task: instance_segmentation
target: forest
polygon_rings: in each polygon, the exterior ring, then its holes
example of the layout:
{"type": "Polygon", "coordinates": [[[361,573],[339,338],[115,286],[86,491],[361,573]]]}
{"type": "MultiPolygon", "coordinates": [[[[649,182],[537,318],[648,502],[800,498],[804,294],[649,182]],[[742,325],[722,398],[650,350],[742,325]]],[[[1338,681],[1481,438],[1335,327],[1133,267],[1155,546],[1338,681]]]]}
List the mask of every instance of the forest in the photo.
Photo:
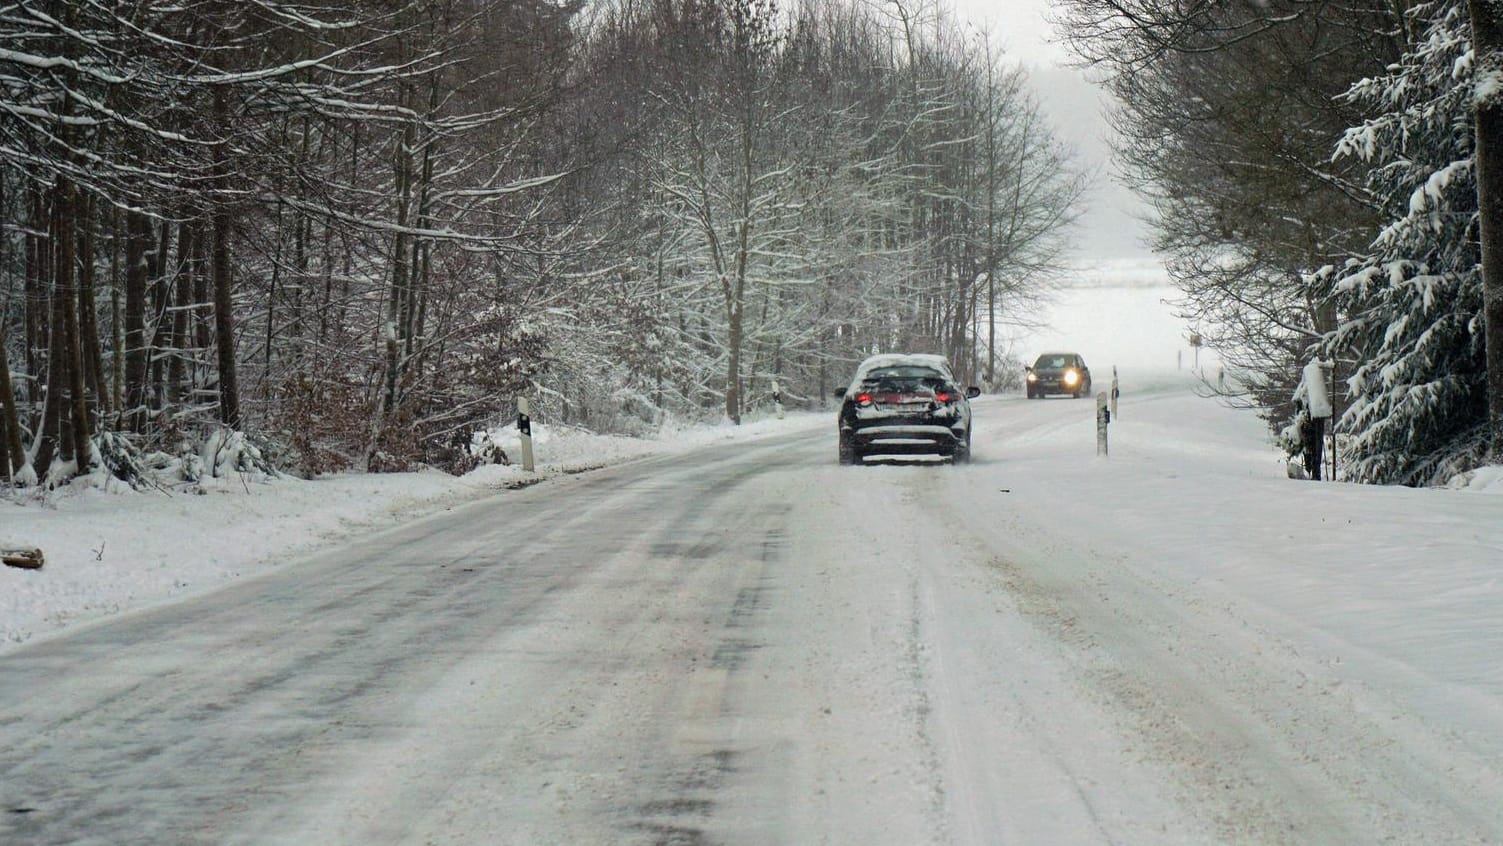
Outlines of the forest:
{"type": "Polygon", "coordinates": [[[1025,310],[1064,265],[1066,239],[1089,182],[1043,121],[1025,77],[986,36],[960,27],[941,6],[832,0],[654,0],[591,4],[569,0],[28,0],[0,3],[0,395],[0,468],[14,485],[52,487],[102,467],[126,481],[188,455],[185,474],[263,467],[309,476],[343,470],[466,469],[471,432],[504,421],[523,395],[545,420],[602,431],[645,432],[673,417],[740,419],[779,386],[787,403],[816,405],[868,350],[912,348],[945,352],[968,379],[992,385],[1016,372],[989,342],[997,320],[1025,310]]]}
{"type": "MultiPolygon", "coordinates": [[[[521,395],[549,422],[640,435],[674,418],[740,420],[780,391],[786,403],[817,408],[865,353],[907,348],[945,353],[966,382],[1005,390],[1019,370],[995,344],[999,322],[1024,320],[1069,268],[1072,231],[1094,178],[1052,133],[1025,72],[1001,50],[1002,35],[968,25],[931,0],[0,0],[0,469],[11,488],[51,488],[102,468],[128,482],[174,460],[189,474],[261,467],[309,476],[343,470],[467,469],[471,433],[506,420],[521,395]]],[[[1331,361],[1346,479],[1433,485],[1503,453],[1503,308],[1501,219],[1502,190],[1503,92],[1503,24],[1492,4],[1451,0],[1059,0],[1060,37],[1116,97],[1117,169],[1152,204],[1154,243],[1182,297],[1178,306],[1234,374],[1224,399],[1254,407],[1291,444],[1308,360],[1331,361]]]]}

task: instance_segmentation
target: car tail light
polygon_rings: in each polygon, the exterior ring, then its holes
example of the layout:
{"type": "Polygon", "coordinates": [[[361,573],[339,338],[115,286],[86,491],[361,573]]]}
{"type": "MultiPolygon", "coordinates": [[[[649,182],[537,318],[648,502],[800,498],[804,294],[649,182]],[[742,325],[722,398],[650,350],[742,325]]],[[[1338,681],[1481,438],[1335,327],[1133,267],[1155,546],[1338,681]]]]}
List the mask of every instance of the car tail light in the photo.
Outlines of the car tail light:
{"type": "Polygon", "coordinates": [[[860,392],[855,396],[856,403],[860,405],[869,405],[873,403],[873,398],[871,394],[867,392],[860,392]]]}
{"type": "Polygon", "coordinates": [[[948,392],[944,391],[936,391],[934,395],[935,400],[940,403],[950,403],[954,398],[954,396],[948,392]]]}

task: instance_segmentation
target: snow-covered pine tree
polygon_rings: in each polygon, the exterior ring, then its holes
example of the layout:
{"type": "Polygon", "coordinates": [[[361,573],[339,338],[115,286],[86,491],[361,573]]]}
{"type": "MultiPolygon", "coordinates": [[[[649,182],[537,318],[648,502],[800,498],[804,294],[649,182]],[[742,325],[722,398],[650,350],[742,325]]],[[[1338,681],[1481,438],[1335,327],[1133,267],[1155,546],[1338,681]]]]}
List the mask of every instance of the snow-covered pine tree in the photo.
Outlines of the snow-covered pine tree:
{"type": "Polygon", "coordinates": [[[1337,425],[1351,436],[1343,476],[1362,482],[1432,485],[1481,462],[1486,450],[1486,382],[1473,158],[1474,140],[1470,94],[1472,71],[1466,6],[1453,0],[1442,0],[1415,7],[1416,30],[1426,34],[1388,75],[1359,82],[1346,96],[1368,105],[1377,116],[1344,133],[1335,157],[1355,156],[1370,164],[1367,189],[1386,207],[1388,224],[1372,243],[1371,253],[1320,273],[1332,281],[1332,296],[1341,316],[1338,327],[1323,340],[1327,353],[1356,366],[1348,382],[1350,404],[1337,425]]]}

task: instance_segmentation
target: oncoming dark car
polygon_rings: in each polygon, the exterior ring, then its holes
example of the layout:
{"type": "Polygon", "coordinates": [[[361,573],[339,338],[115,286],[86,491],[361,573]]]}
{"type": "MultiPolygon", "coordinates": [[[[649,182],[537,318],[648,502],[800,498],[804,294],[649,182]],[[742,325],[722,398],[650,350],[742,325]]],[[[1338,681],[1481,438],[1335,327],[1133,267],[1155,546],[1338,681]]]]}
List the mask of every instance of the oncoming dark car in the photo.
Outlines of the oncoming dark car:
{"type": "Polygon", "coordinates": [[[838,418],[839,447],[838,452],[840,464],[855,464],[872,455],[938,455],[962,464],[970,459],[971,413],[968,400],[980,395],[979,387],[959,388],[943,356],[920,354],[886,354],[870,357],[859,365],[849,387],[838,393],[842,400],[838,418]]]}
{"type": "Polygon", "coordinates": [[[1032,367],[1027,368],[1026,381],[1026,393],[1028,398],[1042,398],[1049,394],[1069,394],[1076,398],[1089,395],[1091,390],[1091,377],[1089,369],[1080,355],[1072,352],[1056,352],[1040,355],[1032,367]]]}

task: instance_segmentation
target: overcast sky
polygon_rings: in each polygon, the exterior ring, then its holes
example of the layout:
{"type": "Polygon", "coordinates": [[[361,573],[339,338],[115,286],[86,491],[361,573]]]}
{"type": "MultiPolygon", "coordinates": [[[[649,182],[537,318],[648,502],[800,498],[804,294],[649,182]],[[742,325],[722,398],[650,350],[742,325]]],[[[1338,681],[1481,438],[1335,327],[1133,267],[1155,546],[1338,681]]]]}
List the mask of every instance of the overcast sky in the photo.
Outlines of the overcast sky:
{"type": "Polygon", "coordinates": [[[1079,243],[1083,261],[1143,264],[1152,261],[1152,254],[1143,243],[1148,231],[1138,218],[1145,212],[1141,202],[1113,178],[1109,144],[1110,129],[1105,119],[1106,93],[1088,81],[1081,70],[1070,65],[1070,52],[1056,40],[1048,19],[1051,3],[1047,0],[953,0],[959,16],[978,25],[988,25],[1009,56],[1026,67],[1043,109],[1054,125],[1056,134],[1078,150],[1084,164],[1101,171],[1087,214],[1081,223],[1079,243]]]}

